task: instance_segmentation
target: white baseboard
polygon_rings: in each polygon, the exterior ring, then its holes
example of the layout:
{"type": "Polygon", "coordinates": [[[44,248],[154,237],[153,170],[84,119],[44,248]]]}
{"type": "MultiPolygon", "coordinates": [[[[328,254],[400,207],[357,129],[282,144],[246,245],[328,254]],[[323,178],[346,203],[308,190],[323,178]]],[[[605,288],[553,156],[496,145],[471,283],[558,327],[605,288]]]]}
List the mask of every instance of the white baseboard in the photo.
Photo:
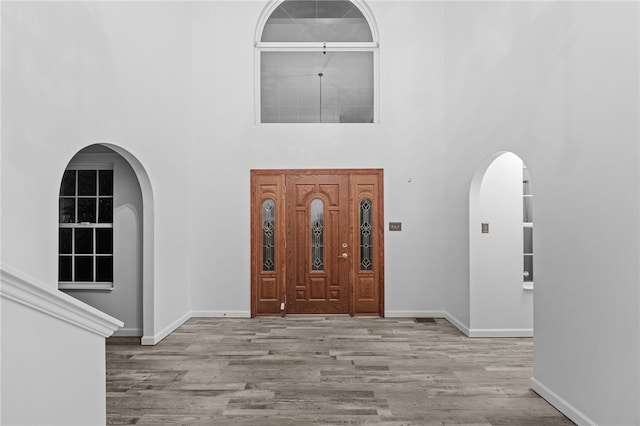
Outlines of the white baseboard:
{"type": "Polygon", "coordinates": [[[444,312],[444,317],[453,325],[467,336],[472,338],[495,337],[533,337],[533,329],[471,329],[465,325],[457,318],[448,312],[444,312]]]}
{"type": "Polygon", "coordinates": [[[531,379],[532,385],[532,390],[556,408],[579,426],[597,426],[597,423],[592,420],[546,386],[534,378],[531,379]]]}
{"type": "Polygon", "coordinates": [[[479,338],[488,337],[496,337],[500,338],[505,337],[533,337],[533,329],[469,329],[469,337],[479,338]]]}
{"type": "Polygon", "coordinates": [[[250,311],[210,311],[208,310],[204,311],[191,311],[191,317],[214,318],[250,318],[251,316],[250,311]]]}
{"type": "Polygon", "coordinates": [[[393,310],[388,310],[384,312],[386,318],[444,318],[445,316],[444,311],[415,311],[393,310]]]}
{"type": "MultiPolygon", "coordinates": [[[[453,325],[469,337],[533,337],[533,329],[473,329],[471,330],[455,317],[446,311],[392,311],[385,311],[385,317],[390,318],[445,318],[453,325]]],[[[250,311],[216,311],[202,310],[188,312],[183,316],[154,336],[143,336],[141,340],[141,345],[155,345],[191,318],[250,318],[250,311]]],[[[134,329],[121,329],[114,335],[125,336],[135,336],[140,335],[140,330],[134,329]]]]}
{"type": "Polygon", "coordinates": [[[444,317],[453,325],[457,328],[463,333],[467,336],[469,336],[469,328],[466,326],[459,320],[451,314],[450,313],[445,311],[444,313],[445,315],[444,317]]]}
{"type": "Polygon", "coordinates": [[[141,345],[155,345],[158,343],[191,318],[191,312],[188,312],[166,327],[161,331],[153,336],[143,336],[141,340],[141,345]]]}
{"type": "Polygon", "coordinates": [[[142,329],[136,328],[120,328],[114,332],[113,336],[128,337],[139,337],[143,335],[143,333],[142,329]]]}
{"type": "Polygon", "coordinates": [[[160,332],[153,336],[143,336],[141,339],[141,345],[155,345],[170,334],[187,321],[192,318],[200,317],[209,318],[250,318],[250,311],[190,311],[177,320],[175,321],[160,332]]]}

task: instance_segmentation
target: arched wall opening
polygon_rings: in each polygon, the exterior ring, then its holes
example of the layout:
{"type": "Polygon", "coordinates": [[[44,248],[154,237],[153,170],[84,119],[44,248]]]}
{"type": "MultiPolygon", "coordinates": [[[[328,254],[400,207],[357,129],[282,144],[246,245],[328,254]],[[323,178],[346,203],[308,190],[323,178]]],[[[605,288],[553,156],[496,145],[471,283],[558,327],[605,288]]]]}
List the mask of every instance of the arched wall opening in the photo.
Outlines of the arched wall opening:
{"type": "MultiPolygon", "coordinates": [[[[142,344],[154,344],[154,326],[154,209],[153,192],[148,174],[139,160],[127,150],[117,145],[105,141],[87,146],[75,155],[65,169],[72,169],[113,168],[113,210],[112,233],[113,276],[111,285],[100,284],[94,289],[88,284],[77,283],[60,285],[61,290],[68,292],[73,296],[125,322],[125,326],[114,335],[131,336],[140,336],[142,344]]],[[[97,234],[93,234],[94,253],[99,251],[97,234]]],[[[94,273],[97,281],[98,272],[96,260],[94,273]]],[[[74,236],[73,243],[75,248],[76,241],[74,236]]],[[[102,214],[98,206],[98,215],[102,214]]]]}
{"type": "Polygon", "coordinates": [[[528,170],[520,157],[513,153],[504,151],[492,154],[480,164],[472,180],[469,197],[470,299],[470,317],[469,336],[474,337],[533,337],[533,227],[531,211],[532,201],[531,184],[528,170]]]}

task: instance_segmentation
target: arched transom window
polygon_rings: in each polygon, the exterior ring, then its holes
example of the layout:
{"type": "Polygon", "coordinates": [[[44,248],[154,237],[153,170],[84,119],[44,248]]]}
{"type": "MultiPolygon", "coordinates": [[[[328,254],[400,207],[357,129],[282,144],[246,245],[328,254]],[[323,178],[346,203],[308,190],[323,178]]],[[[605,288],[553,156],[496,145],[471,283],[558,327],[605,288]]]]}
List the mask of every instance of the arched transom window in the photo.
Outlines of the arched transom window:
{"type": "Polygon", "coordinates": [[[378,44],[377,36],[371,15],[361,3],[344,0],[286,0],[279,3],[272,3],[267,12],[257,35],[256,47],[259,75],[259,102],[258,111],[259,121],[263,123],[373,123],[377,121],[377,72],[376,68],[378,44]]]}

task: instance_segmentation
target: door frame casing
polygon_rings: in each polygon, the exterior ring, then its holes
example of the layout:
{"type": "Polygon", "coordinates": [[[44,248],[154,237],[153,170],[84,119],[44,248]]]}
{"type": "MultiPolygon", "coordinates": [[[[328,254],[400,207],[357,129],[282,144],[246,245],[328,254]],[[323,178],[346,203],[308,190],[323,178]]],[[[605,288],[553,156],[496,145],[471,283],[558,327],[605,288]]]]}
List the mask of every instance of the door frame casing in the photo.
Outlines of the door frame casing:
{"type": "Polygon", "coordinates": [[[285,246],[287,238],[287,219],[286,177],[290,175],[348,175],[349,225],[350,256],[352,263],[349,274],[348,290],[349,296],[349,316],[384,316],[384,210],[383,187],[383,169],[250,169],[251,180],[251,316],[285,316],[287,313],[285,297],[287,293],[287,252],[285,246]],[[356,267],[355,259],[359,259],[359,202],[358,190],[374,201],[373,233],[375,266],[373,271],[364,272],[371,277],[367,282],[373,282],[373,286],[361,291],[362,280],[358,277],[363,273],[356,267]],[[272,199],[276,203],[275,220],[276,232],[275,236],[276,258],[274,271],[264,272],[261,267],[262,251],[262,230],[261,226],[262,204],[266,199],[272,199]],[[285,310],[279,309],[284,302],[285,310]],[[360,187],[366,188],[363,193],[360,187]],[[361,298],[364,293],[367,299],[361,298]]]}

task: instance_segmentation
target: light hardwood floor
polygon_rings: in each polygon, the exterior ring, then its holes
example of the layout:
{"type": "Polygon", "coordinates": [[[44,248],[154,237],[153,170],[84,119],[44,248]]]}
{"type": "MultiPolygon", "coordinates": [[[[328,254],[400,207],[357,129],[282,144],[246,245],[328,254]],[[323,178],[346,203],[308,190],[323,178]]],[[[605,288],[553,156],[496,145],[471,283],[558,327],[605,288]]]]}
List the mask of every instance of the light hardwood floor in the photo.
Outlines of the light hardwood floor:
{"type": "Polygon", "coordinates": [[[408,319],[329,317],[287,317],[244,319],[192,319],[154,347],[140,346],[136,338],[109,338],[107,345],[107,418],[109,424],[182,425],[343,425],[364,424],[377,425],[573,425],[571,421],[529,389],[532,372],[532,339],[468,339],[444,319],[421,323],[408,319]]]}

